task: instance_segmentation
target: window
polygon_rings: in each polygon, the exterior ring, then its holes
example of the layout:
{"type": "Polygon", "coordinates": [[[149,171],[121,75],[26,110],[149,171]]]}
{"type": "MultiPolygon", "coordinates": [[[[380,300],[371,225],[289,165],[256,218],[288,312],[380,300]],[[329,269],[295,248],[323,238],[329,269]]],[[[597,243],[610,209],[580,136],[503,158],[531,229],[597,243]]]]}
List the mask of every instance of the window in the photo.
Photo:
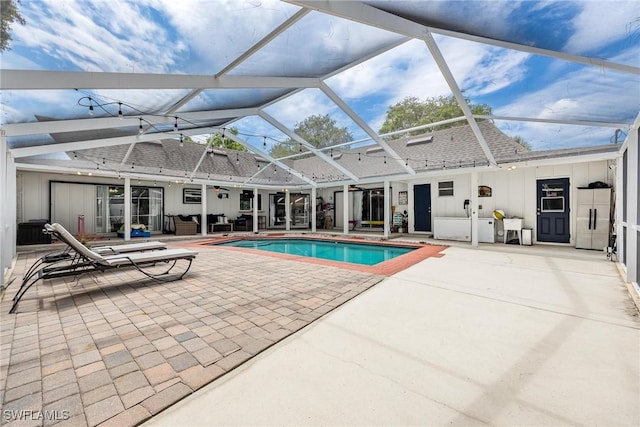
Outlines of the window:
{"type": "Polygon", "coordinates": [[[439,182],[438,185],[439,196],[453,196],[454,194],[454,182],[452,181],[446,181],[442,182],[439,182]]]}
{"type": "Polygon", "coordinates": [[[564,189],[560,187],[561,188],[552,187],[548,184],[544,184],[542,189],[541,206],[541,212],[564,212],[565,208],[564,203],[564,189]]]}
{"type": "MultiPolygon", "coordinates": [[[[96,232],[102,233],[117,232],[124,223],[124,186],[116,185],[96,185],[96,232]]],[[[150,230],[162,230],[163,204],[163,188],[147,187],[131,186],[131,221],[135,224],[143,224],[150,230]]]]}
{"type": "Polygon", "coordinates": [[[201,189],[189,188],[183,188],[183,204],[201,204],[202,200],[202,194],[201,189]]]}
{"type": "Polygon", "coordinates": [[[374,222],[384,221],[384,189],[372,189],[370,190],[363,190],[362,217],[362,221],[376,221],[374,222]]]}
{"type": "MultiPolygon", "coordinates": [[[[240,211],[249,211],[253,210],[253,191],[247,190],[243,190],[240,196],[240,211]]],[[[262,210],[261,203],[261,196],[262,195],[258,194],[258,210],[262,210]]]]}

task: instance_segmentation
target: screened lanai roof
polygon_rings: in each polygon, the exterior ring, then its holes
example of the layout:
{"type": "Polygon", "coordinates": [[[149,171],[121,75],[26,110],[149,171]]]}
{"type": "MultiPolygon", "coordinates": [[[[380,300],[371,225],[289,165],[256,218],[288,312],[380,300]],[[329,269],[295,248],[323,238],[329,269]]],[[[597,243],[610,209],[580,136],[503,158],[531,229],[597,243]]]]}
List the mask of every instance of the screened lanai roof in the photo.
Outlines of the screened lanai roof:
{"type": "MultiPolygon", "coordinates": [[[[390,175],[412,177],[418,169],[379,131],[389,107],[410,95],[422,98],[454,95],[464,107],[462,121],[476,140],[480,165],[500,166],[477,120],[491,120],[506,136],[523,138],[535,150],[558,150],[622,142],[640,110],[640,1],[515,2],[509,1],[293,1],[242,0],[132,1],[57,1],[23,0],[19,7],[27,25],[14,24],[11,50],[2,53],[2,127],[13,157],[46,164],[46,155],[121,145],[122,157],[105,158],[101,173],[115,173],[134,161],[137,144],[190,137],[199,142],[230,127],[238,131],[234,138],[251,152],[246,155],[280,171],[279,183],[322,184],[321,174],[356,182],[364,176],[353,165],[333,158],[339,151],[375,149],[392,164],[390,175]],[[347,128],[353,138],[351,145],[316,150],[292,132],[296,124],[313,114],[328,114],[339,126],[347,128]],[[274,144],[291,139],[301,151],[302,158],[274,159],[268,152],[274,144]],[[493,116],[480,118],[472,116],[463,98],[492,107],[493,116]],[[301,169],[311,161],[314,173],[301,169]]],[[[176,153],[185,159],[184,168],[188,176],[196,176],[204,157],[176,153]]],[[[249,170],[237,175],[225,169],[216,180],[244,181],[249,170]]]]}

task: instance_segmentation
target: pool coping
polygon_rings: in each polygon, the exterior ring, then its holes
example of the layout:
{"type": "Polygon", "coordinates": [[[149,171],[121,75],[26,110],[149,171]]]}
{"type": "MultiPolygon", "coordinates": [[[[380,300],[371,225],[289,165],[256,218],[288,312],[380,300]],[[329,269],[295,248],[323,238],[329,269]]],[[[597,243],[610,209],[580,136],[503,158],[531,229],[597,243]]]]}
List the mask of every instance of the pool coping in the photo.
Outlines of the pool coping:
{"type": "Polygon", "coordinates": [[[277,234],[237,235],[222,236],[201,241],[197,245],[211,248],[264,255],[276,258],[341,268],[351,270],[380,275],[389,276],[401,271],[430,257],[443,257],[442,251],[449,246],[443,245],[437,245],[426,243],[402,242],[390,242],[386,240],[372,239],[361,237],[323,236],[298,234],[279,233],[277,234]],[[241,240],[254,240],[257,239],[273,240],[292,239],[340,242],[362,244],[374,244],[384,246],[415,248],[415,250],[386,261],[370,266],[345,262],[288,254],[255,249],[224,246],[215,246],[218,244],[241,240]]]}

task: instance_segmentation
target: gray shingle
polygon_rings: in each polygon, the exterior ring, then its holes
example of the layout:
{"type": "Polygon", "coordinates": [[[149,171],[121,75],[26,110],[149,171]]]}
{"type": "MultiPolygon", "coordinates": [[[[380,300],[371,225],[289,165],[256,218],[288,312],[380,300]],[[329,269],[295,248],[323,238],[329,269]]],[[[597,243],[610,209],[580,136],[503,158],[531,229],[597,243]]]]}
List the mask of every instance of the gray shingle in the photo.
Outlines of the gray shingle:
{"type": "MultiPolygon", "coordinates": [[[[202,159],[194,177],[230,184],[237,183],[287,185],[301,185],[304,181],[280,167],[270,164],[262,158],[260,162],[255,154],[220,148],[216,148],[214,153],[203,155],[207,148],[201,144],[186,141],[181,148],[179,141],[173,138],[135,144],[124,166],[120,165],[129,150],[129,145],[95,148],[76,151],[77,159],[72,152],[67,154],[78,167],[118,170],[122,172],[173,176],[177,179],[189,178],[198,163],[202,159]]],[[[335,162],[350,171],[359,178],[379,177],[405,174],[402,164],[406,162],[417,172],[447,168],[467,167],[488,165],[488,161],[469,124],[422,134],[431,137],[429,142],[407,145],[408,141],[416,139],[416,134],[387,142],[402,160],[398,162],[383,151],[367,152],[373,145],[325,151],[328,155],[333,154],[335,162]]],[[[562,157],[593,153],[601,153],[618,150],[617,145],[541,151],[530,151],[496,128],[492,123],[486,121],[477,123],[497,163],[562,157]]],[[[315,155],[301,158],[282,160],[283,164],[318,182],[326,182],[348,180],[343,172],[315,155]]],[[[55,160],[50,163],[69,166],[70,161],[55,160]]]]}

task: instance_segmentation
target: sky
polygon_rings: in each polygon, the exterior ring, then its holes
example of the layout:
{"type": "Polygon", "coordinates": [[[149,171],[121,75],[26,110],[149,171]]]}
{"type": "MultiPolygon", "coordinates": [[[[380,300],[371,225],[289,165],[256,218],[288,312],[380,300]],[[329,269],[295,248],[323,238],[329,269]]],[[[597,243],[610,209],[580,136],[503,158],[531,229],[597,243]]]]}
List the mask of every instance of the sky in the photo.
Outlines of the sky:
{"type": "MultiPolygon", "coordinates": [[[[155,73],[214,74],[300,9],[294,5],[274,0],[93,0],[21,0],[20,11],[27,22],[25,26],[14,24],[12,50],[3,53],[0,59],[2,69],[18,69],[155,73]]],[[[607,121],[614,123],[632,123],[640,110],[640,76],[443,35],[435,34],[436,43],[459,87],[473,103],[490,105],[495,115],[551,119],[607,121]]],[[[494,1],[416,2],[397,1],[400,12],[423,14],[427,8],[434,27],[444,22],[464,26],[465,31],[481,31],[494,38],[519,41],[538,47],[640,67],[640,1],[494,1]]],[[[285,76],[322,74],[398,39],[398,35],[313,11],[229,74],[236,75],[268,75],[285,76]]],[[[329,78],[326,82],[375,132],[381,127],[389,107],[410,95],[423,99],[452,93],[424,42],[413,39],[329,78]]],[[[125,104],[125,114],[136,114],[128,105],[147,112],[161,112],[188,93],[184,90],[96,90],[92,91],[5,91],[2,95],[2,124],[35,120],[35,114],[59,118],[86,117],[86,107],[77,104],[82,96],[125,104]]],[[[504,121],[496,121],[496,125],[511,136],[520,136],[537,150],[611,143],[615,128],[504,121]]],[[[341,126],[349,128],[355,140],[368,136],[320,90],[309,88],[266,108],[266,112],[291,128],[312,114],[328,114],[341,126]]],[[[203,92],[183,109],[191,111],[249,103],[254,96],[270,96],[270,91],[225,90],[203,92]]],[[[286,137],[260,118],[249,117],[233,124],[243,137],[261,148],[265,135],[272,142],[286,137]]]]}

